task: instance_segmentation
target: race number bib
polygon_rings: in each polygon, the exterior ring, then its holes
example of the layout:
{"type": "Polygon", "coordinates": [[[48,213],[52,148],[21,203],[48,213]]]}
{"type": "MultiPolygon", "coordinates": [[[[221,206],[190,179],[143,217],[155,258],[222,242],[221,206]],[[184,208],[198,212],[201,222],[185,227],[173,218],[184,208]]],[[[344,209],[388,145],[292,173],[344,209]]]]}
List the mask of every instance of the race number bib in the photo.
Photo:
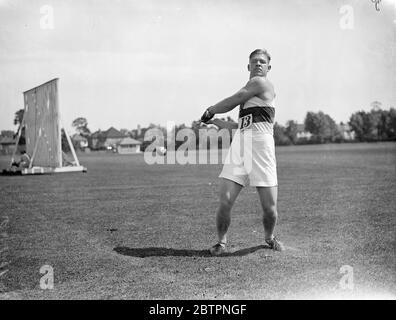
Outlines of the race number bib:
{"type": "Polygon", "coordinates": [[[239,119],[239,126],[240,130],[243,130],[249,128],[253,122],[253,119],[252,114],[249,114],[239,119]]]}

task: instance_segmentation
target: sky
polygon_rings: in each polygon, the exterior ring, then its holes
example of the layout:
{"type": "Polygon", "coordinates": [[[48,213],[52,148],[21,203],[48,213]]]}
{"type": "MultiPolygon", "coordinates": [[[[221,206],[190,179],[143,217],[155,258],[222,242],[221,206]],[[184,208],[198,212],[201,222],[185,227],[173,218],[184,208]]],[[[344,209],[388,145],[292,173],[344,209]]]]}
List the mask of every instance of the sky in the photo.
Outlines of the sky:
{"type": "MultiPolygon", "coordinates": [[[[396,106],[396,0],[384,0],[378,3],[379,12],[371,0],[151,0],[114,0],[0,0],[0,129],[17,130],[13,123],[14,113],[23,107],[23,92],[54,78],[60,78],[59,99],[63,124],[70,130],[72,121],[78,117],[86,117],[90,131],[105,130],[110,127],[132,129],[152,123],[165,126],[169,121],[189,125],[200,117],[206,108],[233,94],[246,84],[249,76],[247,66],[249,53],[258,47],[270,51],[272,68],[267,77],[274,85],[277,96],[275,121],[284,125],[289,119],[302,123],[308,111],[323,111],[339,122],[347,122],[351,114],[359,110],[369,111],[371,101],[380,101],[385,109],[396,106]]],[[[237,109],[228,114],[236,120],[237,109]]]]}

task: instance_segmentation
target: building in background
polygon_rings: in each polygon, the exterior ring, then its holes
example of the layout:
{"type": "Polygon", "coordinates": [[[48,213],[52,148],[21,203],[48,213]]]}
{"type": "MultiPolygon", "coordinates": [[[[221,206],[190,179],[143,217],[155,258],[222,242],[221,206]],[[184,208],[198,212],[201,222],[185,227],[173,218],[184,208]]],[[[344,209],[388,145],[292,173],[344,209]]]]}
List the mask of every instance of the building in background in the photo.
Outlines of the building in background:
{"type": "Polygon", "coordinates": [[[6,137],[2,136],[4,137],[0,137],[0,153],[3,154],[10,155],[8,154],[13,154],[13,153],[15,149],[16,139],[15,139],[12,137],[6,137]]]}
{"type": "Polygon", "coordinates": [[[305,139],[309,140],[312,136],[313,135],[309,132],[305,130],[305,125],[303,124],[297,124],[297,133],[296,135],[297,139],[305,139]]]}
{"type": "Polygon", "coordinates": [[[139,141],[129,137],[126,137],[119,142],[117,146],[117,152],[120,154],[128,154],[139,153],[141,152],[140,148],[142,143],[139,141]]]}
{"type": "Polygon", "coordinates": [[[90,144],[90,148],[94,150],[104,149],[111,150],[111,149],[116,150],[117,146],[126,136],[119,131],[113,127],[112,127],[105,131],[100,131],[100,130],[95,132],[91,135],[90,144]]]}

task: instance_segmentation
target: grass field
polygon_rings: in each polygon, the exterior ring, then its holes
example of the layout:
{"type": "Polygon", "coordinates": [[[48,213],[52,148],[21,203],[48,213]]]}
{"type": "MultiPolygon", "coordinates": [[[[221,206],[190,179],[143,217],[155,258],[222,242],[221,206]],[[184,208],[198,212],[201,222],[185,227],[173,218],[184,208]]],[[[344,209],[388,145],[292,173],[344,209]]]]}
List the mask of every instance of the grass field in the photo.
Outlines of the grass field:
{"type": "MultiPolygon", "coordinates": [[[[231,254],[224,257],[210,257],[207,250],[215,241],[215,212],[217,207],[220,165],[147,165],[141,155],[86,154],[79,159],[88,169],[88,173],[16,177],[0,176],[0,223],[3,228],[0,238],[0,272],[9,270],[0,277],[0,299],[255,299],[396,298],[395,242],[396,220],[396,143],[375,143],[287,147],[277,147],[279,190],[279,220],[276,232],[289,250],[280,253],[264,248],[259,200],[254,188],[247,188],[242,191],[233,210],[229,239],[231,254]],[[40,268],[48,264],[54,269],[54,289],[40,290],[40,268]],[[340,289],[340,268],[346,264],[353,268],[354,290],[340,289]]],[[[9,158],[0,157],[0,164],[3,169],[9,158]]]]}

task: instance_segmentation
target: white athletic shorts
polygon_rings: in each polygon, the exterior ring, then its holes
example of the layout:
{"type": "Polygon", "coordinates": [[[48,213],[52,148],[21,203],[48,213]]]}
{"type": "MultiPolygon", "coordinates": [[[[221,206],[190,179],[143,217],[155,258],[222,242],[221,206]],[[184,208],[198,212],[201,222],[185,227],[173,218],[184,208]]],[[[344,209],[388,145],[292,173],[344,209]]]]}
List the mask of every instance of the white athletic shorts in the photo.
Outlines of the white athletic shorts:
{"type": "Polygon", "coordinates": [[[219,177],[231,180],[243,186],[249,185],[256,187],[272,187],[278,185],[277,176],[274,139],[272,134],[258,132],[251,130],[246,130],[242,132],[239,129],[235,134],[229,150],[224,162],[223,168],[219,177]]]}

